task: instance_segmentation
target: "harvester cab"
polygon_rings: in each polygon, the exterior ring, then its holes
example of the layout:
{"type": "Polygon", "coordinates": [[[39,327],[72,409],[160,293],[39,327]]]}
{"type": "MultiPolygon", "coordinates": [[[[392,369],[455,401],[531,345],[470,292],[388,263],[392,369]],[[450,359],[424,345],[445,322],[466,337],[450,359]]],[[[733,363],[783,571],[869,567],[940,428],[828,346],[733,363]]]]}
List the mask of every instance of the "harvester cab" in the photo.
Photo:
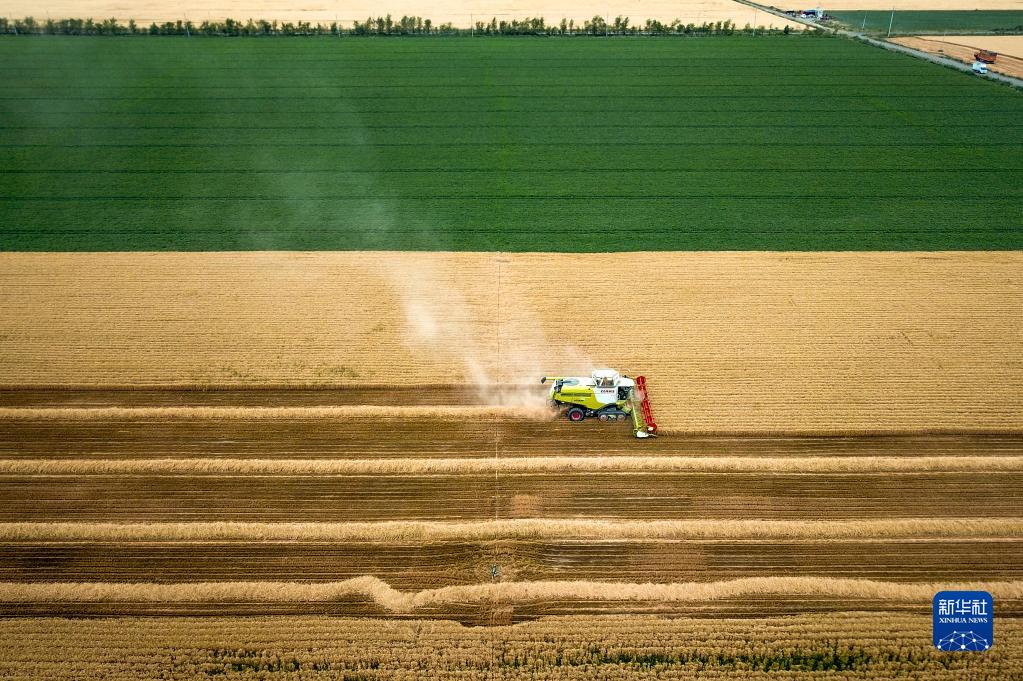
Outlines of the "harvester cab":
{"type": "Polygon", "coordinates": [[[562,410],[571,422],[580,422],[587,418],[598,418],[601,422],[632,418],[634,434],[639,438],[652,437],[657,431],[647,395],[645,377],[631,378],[611,369],[594,370],[590,377],[542,377],[540,382],[545,385],[549,380],[553,383],[549,396],[551,406],[562,410]]]}

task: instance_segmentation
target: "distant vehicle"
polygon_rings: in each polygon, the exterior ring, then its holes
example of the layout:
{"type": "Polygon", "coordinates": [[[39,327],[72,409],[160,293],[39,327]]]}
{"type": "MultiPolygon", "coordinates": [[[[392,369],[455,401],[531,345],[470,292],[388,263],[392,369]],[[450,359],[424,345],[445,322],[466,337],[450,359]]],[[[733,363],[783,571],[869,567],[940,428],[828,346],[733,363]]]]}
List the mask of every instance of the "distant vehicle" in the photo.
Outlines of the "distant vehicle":
{"type": "Polygon", "coordinates": [[[988,50],[982,49],[975,53],[974,57],[978,62],[982,62],[986,64],[992,64],[996,62],[998,54],[988,50]]]}
{"type": "Polygon", "coordinates": [[[987,64],[982,61],[977,61],[973,62],[972,69],[976,74],[984,75],[988,73],[988,69],[987,64]]]}
{"type": "Polygon", "coordinates": [[[819,9],[813,9],[803,10],[799,13],[800,18],[817,20],[821,20],[823,18],[824,14],[822,10],[818,8],[819,9]]]}

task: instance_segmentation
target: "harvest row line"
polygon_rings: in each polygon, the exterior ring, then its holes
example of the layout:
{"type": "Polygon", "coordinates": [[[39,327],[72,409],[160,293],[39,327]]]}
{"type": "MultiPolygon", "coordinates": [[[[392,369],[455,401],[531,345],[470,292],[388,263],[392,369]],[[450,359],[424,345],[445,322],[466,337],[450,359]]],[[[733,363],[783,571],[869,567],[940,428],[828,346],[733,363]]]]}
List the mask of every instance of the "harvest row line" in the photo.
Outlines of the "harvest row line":
{"type": "Polygon", "coordinates": [[[148,582],[0,583],[0,604],[86,602],[163,603],[234,603],[238,602],[299,603],[350,601],[367,601],[387,612],[408,614],[421,609],[455,605],[556,601],[560,600],[589,601],[608,604],[649,603],[693,603],[749,597],[760,598],[776,596],[879,601],[888,606],[927,604],[936,592],[945,589],[978,589],[988,591],[1007,610],[1017,610],[1023,603],[1023,581],[994,581],[939,583],[899,583],[873,580],[814,577],[752,577],[721,581],[655,584],[576,580],[527,582],[523,581],[497,582],[451,586],[407,592],[397,590],[379,578],[364,576],[342,581],[310,583],[259,581],[253,582],[197,582],[161,584],[148,582]]]}
{"type": "Polygon", "coordinates": [[[642,520],[610,520],[571,518],[530,518],[460,521],[430,521],[402,520],[367,522],[240,522],[236,521],[162,522],[16,522],[0,523],[0,540],[11,542],[211,542],[221,541],[372,542],[528,541],[595,540],[653,541],[776,540],[858,539],[871,540],[930,540],[955,538],[1004,540],[1012,542],[1023,536],[1023,519],[961,516],[952,521],[940,518],[902,518],[878,520],[767,520],[760,519],[642,520]]]}
{"type": "Polygon", "coordinates": [[[650,455],[610,456],[602,452],[586,456],[573,456],[458,458],[283,459],[169,458],[154,459],[134,458],[102,459],[0,459],[0,475],[13,476],[123,475],[140,476],[174,475],[329,476],[386,475],[476,475],[483,473],[520,474],[562,474],[580,472],[609,472],[653,475],[665,472],[701,473],[727,472],[742,473],[849,473],[854,474],[879,473],[986,472],[992,474],[1023,471],[1023,456],[990,456],[977,459],[963,456],[921,457],[831,456],[777,457],[694,456],[650,455]]]}

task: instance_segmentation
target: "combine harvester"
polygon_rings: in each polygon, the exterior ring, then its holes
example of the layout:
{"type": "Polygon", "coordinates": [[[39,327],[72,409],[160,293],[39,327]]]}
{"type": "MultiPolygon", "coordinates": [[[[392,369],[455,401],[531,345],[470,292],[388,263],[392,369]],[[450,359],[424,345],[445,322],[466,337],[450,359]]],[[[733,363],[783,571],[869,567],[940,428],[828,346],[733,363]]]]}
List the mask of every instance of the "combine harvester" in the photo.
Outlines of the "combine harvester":
{"type": "Polygon", "coordinates": [[[645,377],[639,376],[634,380],[613,370],[605,369],[593,371],[590,377],[541,377],[541,385],[551,380],[553,384],[549,397],[552,406],[559,409],[565,408],[566,417],[573,422],[580,422],[589,417],[595,417],[602,421],[617,421],[631,416],[636,437],[644,438],[656,435],[657,429],[647,396],[645,377]]]}

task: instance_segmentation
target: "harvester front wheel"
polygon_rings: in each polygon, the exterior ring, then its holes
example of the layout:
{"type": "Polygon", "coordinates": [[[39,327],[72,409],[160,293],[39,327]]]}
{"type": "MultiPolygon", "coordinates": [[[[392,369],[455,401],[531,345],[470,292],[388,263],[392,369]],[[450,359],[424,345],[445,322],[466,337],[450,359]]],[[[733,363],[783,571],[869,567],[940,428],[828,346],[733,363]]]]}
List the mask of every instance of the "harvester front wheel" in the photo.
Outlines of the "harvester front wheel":
{"type": "Polygon", "coordinates": [[[567,411],[566,415],[569,420],[573,422],[581,422],[585,417],[585,411],[578,407],[572,407],[567,411]]]}

